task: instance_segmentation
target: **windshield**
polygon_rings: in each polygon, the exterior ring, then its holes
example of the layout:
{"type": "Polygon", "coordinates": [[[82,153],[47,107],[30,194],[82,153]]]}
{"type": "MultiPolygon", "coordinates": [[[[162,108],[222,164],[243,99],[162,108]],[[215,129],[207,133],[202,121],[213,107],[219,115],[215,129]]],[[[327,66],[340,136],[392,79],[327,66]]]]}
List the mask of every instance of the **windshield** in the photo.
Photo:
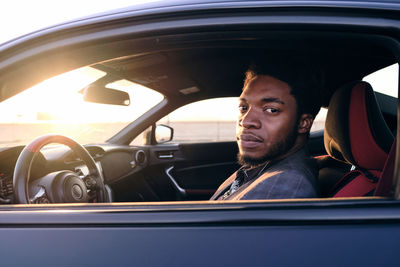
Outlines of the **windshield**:
{"type": "Polygon", "coordinates": [[[55,133],[67,136],[82,144],[102,142],[111,137],[128,124],[133,121],[163,99],[163,95],[153,90],[127,80],[120,80],[107,84],[107,88],[117,89],[129,93],[130,101],[130,106],[120,106],[83,102],[83,95],[79,91],[86,86],[106,75],[105,72],[89,67],[84,67],[54,77],[34,86],[15,96],[0,103],[0,146],[25,145],[37,137],[49,133],[55,133]]]}

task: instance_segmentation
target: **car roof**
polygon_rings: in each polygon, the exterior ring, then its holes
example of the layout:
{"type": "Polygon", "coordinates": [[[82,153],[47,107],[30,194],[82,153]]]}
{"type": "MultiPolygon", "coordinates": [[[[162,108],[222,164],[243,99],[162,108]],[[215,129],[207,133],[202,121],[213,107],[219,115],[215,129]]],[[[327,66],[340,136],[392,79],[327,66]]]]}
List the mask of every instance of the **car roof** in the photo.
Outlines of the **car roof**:
{"type": "Polygon", "coordinates": [[[154,1],[150,0],[149,2],[142,2],[126,7],[102,12],[71,20],[44,28],[11,40],[0,45],[0,51],[11,47],[27,40],[59,31],[76,27],[81,27],[90,24],[101,23],[106,21],[108,22],[136,16],[142,16],[168,14],[173,14],[179,12],[184,12],[208,10],[240,9],[275,8],[317,8],[319,7],[340,9],[341,8],[353,8],[370,10],[400,11],[400,1],[390,0],[381,1],[367,0],[322,0],[262,0],[257,0],[253,1],[243,0],[182,0],[154,1]]]}

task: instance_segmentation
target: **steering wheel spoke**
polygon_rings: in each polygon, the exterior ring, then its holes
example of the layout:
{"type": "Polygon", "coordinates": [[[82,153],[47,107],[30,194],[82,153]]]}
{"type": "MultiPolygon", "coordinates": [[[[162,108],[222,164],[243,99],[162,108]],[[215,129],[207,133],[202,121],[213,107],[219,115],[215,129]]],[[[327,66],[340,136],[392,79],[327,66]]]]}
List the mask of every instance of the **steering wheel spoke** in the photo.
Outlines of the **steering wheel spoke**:
{"type": "Polygon", "coordinates": [[[86,175],[83,179],[84,182],[87,188],[87,189],[92,190],[97,188],[97,184],[98,184],[96,180],[93,176],[89,174],[90,175],[86,175]]]}
{"type": "Polygon", "coordinates": [[[50,203],[50,202],[47,195],[46,190],[43,186],[40,186],[40,188],[38,192],[36,193],[34,197],[30,198],[30,203],[37,204],[46,204],[50,203]]]}

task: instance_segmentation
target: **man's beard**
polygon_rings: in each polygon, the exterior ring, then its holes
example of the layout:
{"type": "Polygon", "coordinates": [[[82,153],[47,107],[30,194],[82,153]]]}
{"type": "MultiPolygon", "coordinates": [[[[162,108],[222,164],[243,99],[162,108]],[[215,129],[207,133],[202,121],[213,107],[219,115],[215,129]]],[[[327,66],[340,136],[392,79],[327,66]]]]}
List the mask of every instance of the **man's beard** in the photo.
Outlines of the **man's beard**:
{"type": "Polygon", "coordinates": [[[240,151],[237,156],[239,164],[251,167],[255,167],[259,165],[264,164],[269,161],[273,160],[284,154],[291,149],[294,145],[298,135],[297,128],[297,124],[294,125],[296,125],[290,133],[285,139],[281,140],[272,146],[262,157],[256,158],[251,157],[240,154],[240,151]]]}

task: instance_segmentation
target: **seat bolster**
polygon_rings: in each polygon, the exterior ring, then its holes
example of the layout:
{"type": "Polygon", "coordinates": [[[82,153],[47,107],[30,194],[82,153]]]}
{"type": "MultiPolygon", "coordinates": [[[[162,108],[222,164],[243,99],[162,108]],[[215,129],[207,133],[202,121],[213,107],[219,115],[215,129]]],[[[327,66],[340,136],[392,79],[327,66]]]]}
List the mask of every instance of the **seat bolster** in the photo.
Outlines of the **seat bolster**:
{"type": "MultiPolygon", "coordinates": [[[[347,197],[360,197],[370,195],[372,196],[376,188],[377,182],[370,179],[362,172],[358,170],[350,172],[343,177],[339,182],[337,186],[340,189],[334,193],[333,198],[347,197]],[[344,182],[345,186],[341,186],[344,182]]],[[[381,172],[377,171],[370,171],[371,174],[377,177],[381,177],[381,172]]]]}

